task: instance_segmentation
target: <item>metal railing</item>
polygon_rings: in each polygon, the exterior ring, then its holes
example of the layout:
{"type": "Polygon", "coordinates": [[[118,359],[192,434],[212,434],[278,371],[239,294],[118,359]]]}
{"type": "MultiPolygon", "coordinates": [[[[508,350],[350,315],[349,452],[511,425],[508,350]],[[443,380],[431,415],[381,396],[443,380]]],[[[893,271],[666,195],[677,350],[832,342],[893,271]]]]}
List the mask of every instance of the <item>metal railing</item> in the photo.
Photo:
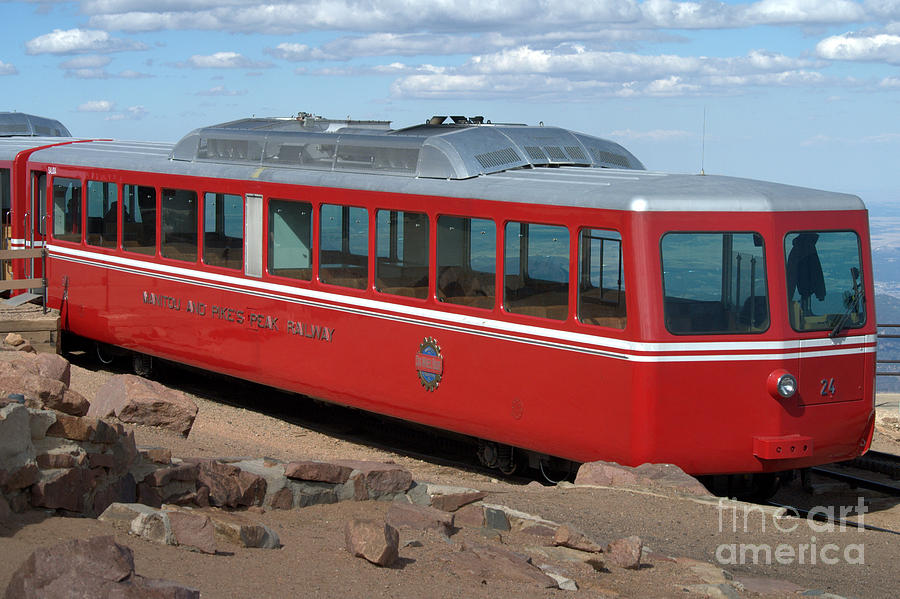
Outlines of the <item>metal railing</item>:
{"type": "MultiPolygon", "coordinates": [[[[884,329],[900,329],[900,324],[877,324],[877,339],[900,339],[900,330],[896,333],[889,333],[881,330],[884,329]]],[[[892,371],[878,371],[876,366],[876,376],[900,376],[900,370],[892,371]]],[[[900,360],[890,360],[876,359],[876,365],[888,364],[900,364],[900,360]]]]}
{"type": "Polygon", "coordinates": [[[45,248],[30,248],[32,249],[0,250],[0,261],[4,262],[9,260],[41,258],[42,274],[41,278],[33,278],[0,280],[0,292],[10,290],[33,289],[41,288],[43,297],[43,310],[46,315],[47,311],[47,285],[46,274],[47,270],[46,259],[47,252],[45,248]]]}

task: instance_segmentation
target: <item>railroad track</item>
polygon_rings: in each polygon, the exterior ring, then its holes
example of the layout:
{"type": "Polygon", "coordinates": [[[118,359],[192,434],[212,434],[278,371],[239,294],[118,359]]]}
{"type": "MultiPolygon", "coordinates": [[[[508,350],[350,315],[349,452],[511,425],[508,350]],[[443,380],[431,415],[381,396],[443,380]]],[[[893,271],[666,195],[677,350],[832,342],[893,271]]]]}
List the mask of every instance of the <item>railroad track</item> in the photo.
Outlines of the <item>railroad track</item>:
{"type": "Polygon", "coordinates": [[[863,488],[876,491],[891,496],[900,497],[900,456],[876,451],[870,451],[860,457],[849,461],[823,466],[811,468],[811,471],[819,475],[844,482],[855,488],[863,488]],[[883,474],[898,482],[887,482],[866,477],[860,474],[859,471],[883,474]]]}

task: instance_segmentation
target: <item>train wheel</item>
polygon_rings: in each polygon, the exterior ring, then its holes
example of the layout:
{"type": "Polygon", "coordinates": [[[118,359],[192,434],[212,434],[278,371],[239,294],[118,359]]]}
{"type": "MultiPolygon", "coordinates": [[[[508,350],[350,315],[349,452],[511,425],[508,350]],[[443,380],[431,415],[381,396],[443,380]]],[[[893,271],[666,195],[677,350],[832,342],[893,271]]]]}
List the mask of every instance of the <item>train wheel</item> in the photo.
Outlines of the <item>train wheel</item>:
{"type": "Polygon", "coordinates": [[[486,467],[498,469],[505,475],[511,475],[516,471],[517,467],[514,448],[510,446],[482,440],[479,440],[477,455],[480,463],[486,467]]]}
{"type": "Polygon", "coordinates": [[[107,366],[112,364],[116,356],[111,347],[104,343],[96,342],[94,345],[95,354],[98,360],[102,365],[107,366]]]}
{"type": "Polygon", "coordinates": [[[133,356],[133,370],[136,375],[146,378],[149,378],[153,372],[153,361],[151,356],[139,353],[135,353],[133,356]]]}

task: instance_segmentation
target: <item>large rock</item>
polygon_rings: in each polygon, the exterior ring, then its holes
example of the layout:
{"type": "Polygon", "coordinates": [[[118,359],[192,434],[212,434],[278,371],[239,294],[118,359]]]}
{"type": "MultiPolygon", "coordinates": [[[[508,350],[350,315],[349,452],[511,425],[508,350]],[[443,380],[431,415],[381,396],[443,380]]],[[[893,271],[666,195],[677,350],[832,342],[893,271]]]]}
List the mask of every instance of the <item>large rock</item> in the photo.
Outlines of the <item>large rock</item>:
{"type": "Polygon", "coordinates": [[[263,477],[242,470],[235,466],[212,460],[198,461],[199,470],[197,480],[198,487],[202,486],[209,489],[209,501],[210,505],[222,507],[233,507],[261,505],[266,495],[267,483],[263,477]]]}
{"type": "Polygon", "coordinates": [[[517,581],[539,588],[558,588],[557,582],[531,563],[531,557],[498,547],[485,546],[463,543],[458,552],[452,553],[443,559],[448,562],[450,569],[456,572],[466,574],[482,581],[496,580],[497,578],[517,581]]]}
{"type": "Polygon", "coordinates": [[[594,553],[598,553],[603,551],[602,547],[591,539],[583,532],[569,524],[563,524],[556,529],[553,540],[553,545],[567,547],[581,551],[594,553]]]}
{"type": "Polygon", "coordinates": [[[42,598],[66,599],[126,597],[130,599],[200,599],[199,591],[165,581],[145,579],[135,573],[133,554],[130,548],[116,543],[112,536],[82,540],[76,539],[47,548],[39,548],[25,561],[13,575],[5,592],[5,599],[35,599],[42,598]]]}
{"type": "Polygon", "coordinates": [[[88,412],[89,416],[104,418],[114,416],[121,421],[148,426],[161,427],[176,431],[185,436],[189,433],[198,412],[197,405],[183,393],[169,389],[158,383],[133,375],[118,375],[112,377],[98,390],[95,398],[88,412]]]}
{"type": "Polygon", "coordinates": [[[406,492],[412,485],[412,476],[410,472],[397,464],[352,460],[336,460],[334,464],[351,468],[353,472],[350,477],[352,482],[354,478],[363,484],[367,496],[362,499],[376,499],[384,497],[389,497],[406,492]]]}
{"type": "Polygon", "coordinates": [[[116,428],[106,422],[95,417],[79,417],[63,414],[59,414],[56,421],[46,431],[47,436],[63,438],[76,441],[87,441],[92,443],[109,444],[116,443],[124,432],[121,425],[116,428]]]}
{"type": "Polygon", "coordinates": [[[23,394],[29,407],[40,408],[66,404],[64,397],[68,387],[58,380],[36,374],[20,368],[9,362],[0,361],[0,397],[6,397],[11,394],[23,394]]]}
{"type": "Polygon", "coordinates": [[[296,461],[285,464],[285,470],[284,474],[289,478],[300,480],[331,483],[342,484],[347,482],[354,468],[350,466],[327,462],[313,461],[296,461]]]}
{"type": "Polygon", "coordinates": [[[8,404],[0,408],[0,469],[9,472],[13,472],[30,463],[34,463],[36,455],[31,433],[31,416],[27,407],[20,404],[8,404]]]}
{"type": "Polygon", "coordinates": [[[215,528],[209,517],[203,514],[180,511],[172,511],[168,514],[173,535],[177,545],[187,547],[203,553],[216,554],[215,528]]]}
{"type": "Polygon", "coordinates": [[[642,540],[637,536],[630,536],[630,537],[619,539],[610,543],[605,549],[606,559],[611,563],[620,567],[630,569],[639,569],[641,565],[641,561],[643,546],[642,540]]]}
{"type": "Polygon", "coordinates": [[[355,557],[361,557],[374,564],[384,567],[393,565],[398,560],[399,542],[399,532],[388,523],[355,519],[345,525],[345,541],[347,550],[355,557]]]}
{"type": "Polygon", "coordinates": [[[387,512],[385,518],[386,522],[396,528],[410,528],[420,530],[435,530],[448,536],[453,529],[453,514],[434,508],[407,503],[393,502],[387,512]]]}
{"type": "Polygon", "coordinates": [[[582,464],[579,468],[575,481],[575,485],[586,485],[610,487],[637,487],[653,489],[670,490],[678,493],[701,496],[710,496],[709,491],[696,479],[687,474],[677,466],[670,464],[644,464],[638,467],[623,466],[613,462],[596,461],[582,464]]]}
{"type": "Polygon", "coordinates": [[[9,362],[16,368],[41,376],[56,380],[62,383],[67,387],[70,385],[70,371],[71,369],[69,361],[57,354],[44,353],[32,354],[16,354],[16,358],[9,362]]]}

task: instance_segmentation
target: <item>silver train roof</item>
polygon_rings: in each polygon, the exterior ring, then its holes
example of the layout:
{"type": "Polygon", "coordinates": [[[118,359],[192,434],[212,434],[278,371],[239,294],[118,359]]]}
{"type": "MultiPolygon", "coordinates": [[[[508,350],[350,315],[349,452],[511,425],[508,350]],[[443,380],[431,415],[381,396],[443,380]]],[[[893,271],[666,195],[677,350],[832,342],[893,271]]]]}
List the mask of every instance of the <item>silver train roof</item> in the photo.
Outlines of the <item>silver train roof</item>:
{"type": "MultiPolygon", "coordinates": [[[[175,145],[167,143],[100,141],[56,146],[34,152],[32,159],[50,165],[88,166],[133,171],[407,194],[632,211],[765,211],[865,210],[863,202],[856,196],[747,179],[710,175],[669,174],[644,170],[639,161],[617,144],[559,128],[510,125],[421,126],[393,131],[380,122],[319,121],[315,131],[292,131],[303,125],[270,119],[255,119],[195,130],[175,145]],[[298,164],[287,165],[271,160],[279,154],[266,154],[266,148],[287,145],[294,147],[306,144],[337,146],[331,152],[331,167],[305,168],[298,164]],[[550,163],[550,152],[543,150],[548,162],[535,164],[525,159],[533,140],[538,147],[558,147],[572,157],[564,142],[578,140],[587,149],[584,162],[550,163]],[[222,139],[252,141],[260,151],[259,158],[246,156],[225,160],[210,156],[209,141],[222,139]],[[584,141],[605,141],[605,151],[615,149],[636,168],[612,168],[588,158],[592,146],[584,141]],[[476,156],[498,150],[477,138],[484,136],[492,143],[502,139],[520,158],[507,164],[483,166],[476,156]],[[371,148],[397,150],[398,164],[412,165],[411,151],[419,149],[415,168],[375,170],[371,148]],[[351,149],[370,152],[366,168],[334,168],[339,163],[350,166],[351,149]],[[433,166],[422,165],[425,172],[448,168],[444,177],[418,175],[419,163],[438,154],[433,166]],[[402,140],[396,145],[366,145],[383,139],[402,140]],[[203,139],[207,139],[205,156],[198,158],[203,139]],[[471,176],[456,178],[448,175],[475,171],[471,176]],[[256,125],[262,135],[250,135],[256,125]],[[339,159],[340,147],[348,151],[339,159]],[[236,135],[225,136],[229,128],[236,135]],[[550,146],[550,138],[560,142],[550,146]]],[[[0,138],[0,161],[10,151],[0,138]]]]}
{"type": "Polygon", "coordinates": [[[0,137],[15,136],[67,137],[71,137],[70,131],[57,120],[24,113],[12,112],[0,112],[0,137]]]}

